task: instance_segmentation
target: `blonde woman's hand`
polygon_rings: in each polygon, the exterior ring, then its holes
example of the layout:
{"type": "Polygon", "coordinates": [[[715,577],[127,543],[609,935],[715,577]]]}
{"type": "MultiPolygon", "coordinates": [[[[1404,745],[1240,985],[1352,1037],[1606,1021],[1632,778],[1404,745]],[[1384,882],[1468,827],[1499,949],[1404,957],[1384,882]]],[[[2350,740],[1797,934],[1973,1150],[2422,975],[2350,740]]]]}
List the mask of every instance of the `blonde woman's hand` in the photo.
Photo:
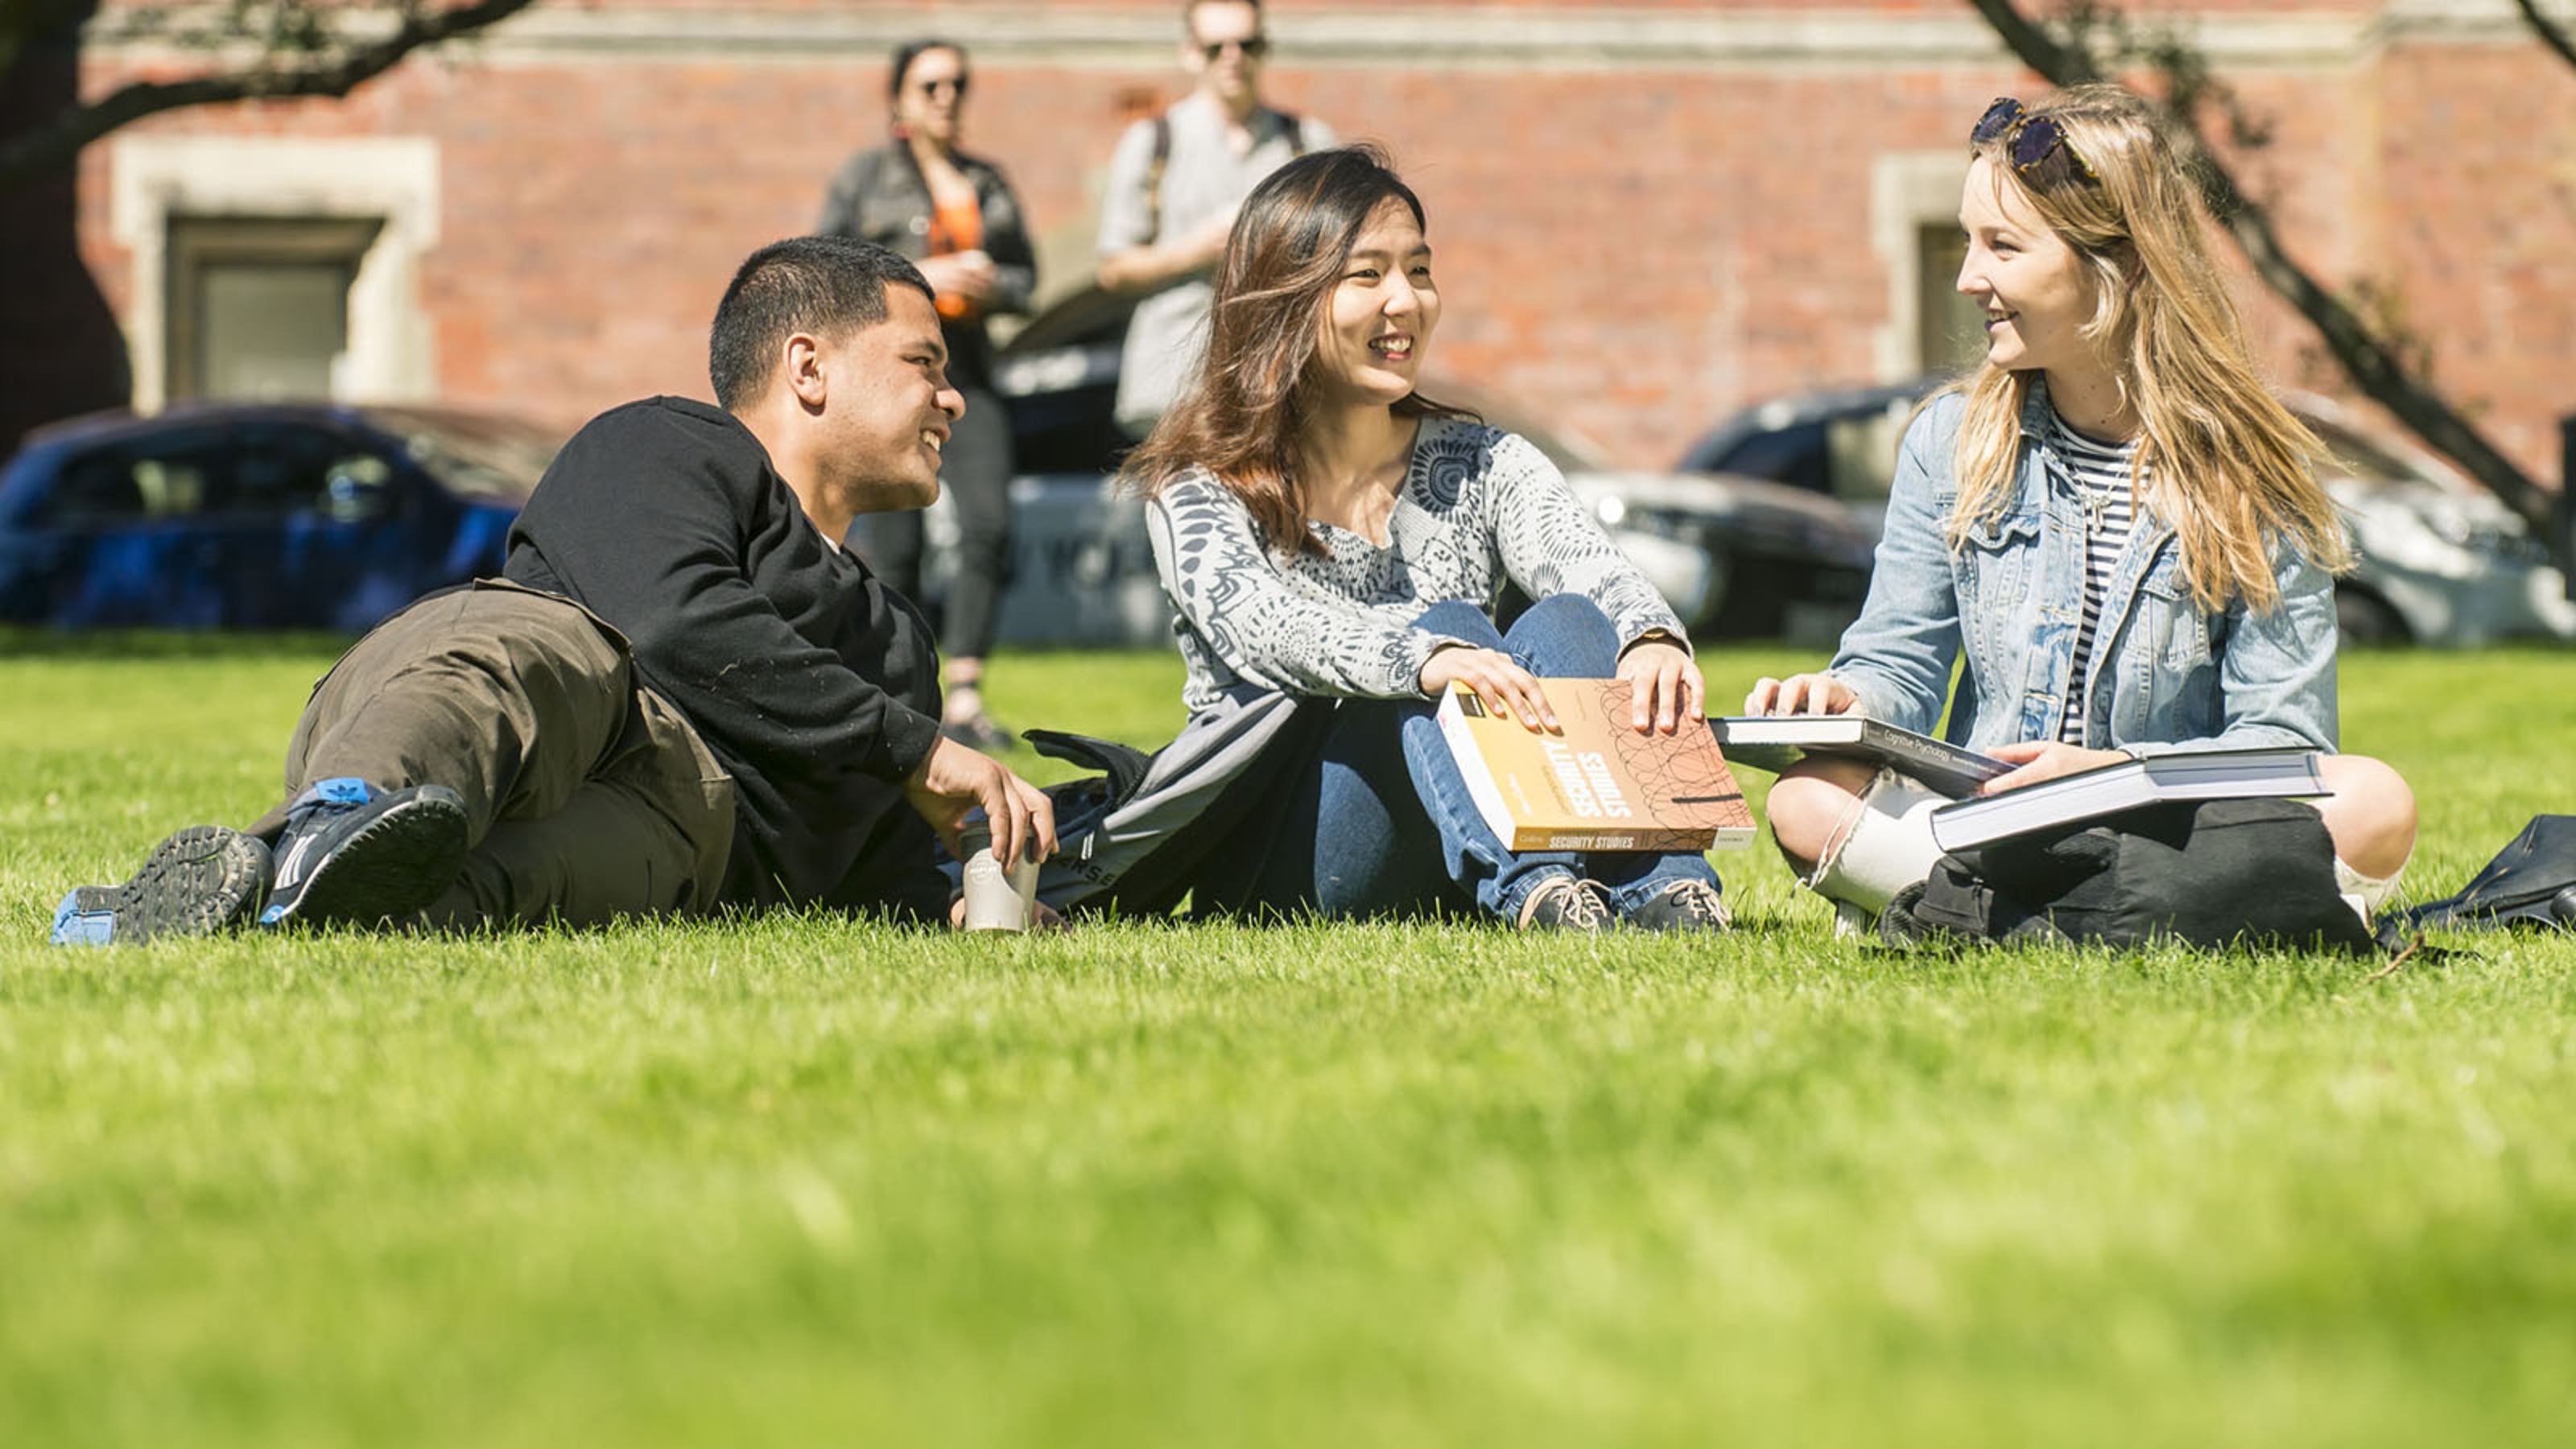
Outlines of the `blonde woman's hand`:
{"type": "Polygon", "coordinates": [[[1992,757],[2021,767],[1983,783],[1977,793],[1990,795],[2114,763],[2122,763],[2132,758],[2122,751],[2089,749],[2061,742],[2028,741],[2004,745],[1987,751],[1992,757]]]}
{"type": "Polygon", "coordinates": [[[1848,685],[1823,672],[1794,675],[1784,680],[1765,676],[1757,681],[1744,700],[1744,713],[1749,716],[1834,715],[1861,713],[1861,700],[1848,685]]]}
{"type": "Polygon", "coordinates": [[[1424,693],[1436,701],[1446,695],[1453,686],[1462,684],[1471,689],[1489,712],[1506,713],[1532,732],[1562,733],[1561,725],[1549,706],[1538,679],[1505,652],[1453,644],[1435,651],[1422,667],[1418,679],[1424,693]]]}
{"type": "Polygon", "coordinates": [[[1666,640],[1650,638],[1630,647],[1618,660],[1616,676],[1631,685],[1632,726],[1642,733],[1651,729],[1668,734],[1674,733],[1684,724],[1697,724],[1705,720],[1705,685],[1701,672],[1688,651],[1666,640]]]}

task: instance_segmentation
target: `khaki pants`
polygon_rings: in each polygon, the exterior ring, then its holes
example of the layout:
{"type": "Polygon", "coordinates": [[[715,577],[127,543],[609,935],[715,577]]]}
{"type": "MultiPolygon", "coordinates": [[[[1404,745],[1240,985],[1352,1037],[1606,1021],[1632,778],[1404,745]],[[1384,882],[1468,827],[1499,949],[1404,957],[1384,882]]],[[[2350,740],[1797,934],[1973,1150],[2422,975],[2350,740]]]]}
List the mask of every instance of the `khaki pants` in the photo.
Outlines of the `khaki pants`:
{"type": "MultiPolygon", "coordinates": [[[[435,782],[458,792],[468,813],[469,855],[457,879],[425,914],[433,926],[527,923],[599,924],[622,915],[705,911],[720,889],[734,831],[733,783],[679,711],[638,682],[624,636],[569,600],[495,580],[418,602],[362,638],[317,685],[288,746],[284,772],[288,801],[317,780],[354,776],[381,790],[435,782]]],[[[274,841],[285,822],[283,804],[250,829],[274,841]]]]}

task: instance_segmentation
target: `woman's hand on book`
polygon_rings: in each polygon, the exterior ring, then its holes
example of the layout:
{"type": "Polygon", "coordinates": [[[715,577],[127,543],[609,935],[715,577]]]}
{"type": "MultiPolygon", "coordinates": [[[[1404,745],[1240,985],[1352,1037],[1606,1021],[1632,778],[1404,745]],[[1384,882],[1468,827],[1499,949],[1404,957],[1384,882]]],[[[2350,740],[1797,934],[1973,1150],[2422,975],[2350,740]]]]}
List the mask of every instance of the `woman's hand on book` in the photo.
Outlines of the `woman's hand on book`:
{"type": "Polygon", "coordinates": [[[2121,751],[2089,749],[2061,742],[2028,741],[2000,746],[1988,751],[1992,757],[2021,767],[1984,783],[1979,790],[1980,795],[1990,795],[2111,764],[2122,763],[2132,758],[2121,751]]]}
{"type": "Polygon", "coordinates": [[[1784,680],[1767,677],[1760,678],[1746,696],[1743,713],[1749,716],[1835,715],[1859,713],[1862,705],[1858,695],[1846,684],[1825,673],[1796,674],[1784,680]]]}
{"type": "Polygon", "coordinates": [[[1538,679],[1507,653],[1453,644],[1435,651],[1421,668],[1419,680],[1424,693],[1435,700],[1443,698],[1454,685],[1464,685],[1473,691],[1489,712],[1505,714],[1533,732],[1562,733],[1562,727],[1548,703],[1538,679]]]}
{"type": "Polygon", "coordinates": [[[1687,650],[1661,639],[1649,638],[1630,646],[1617,661],[1617,677],[1631,684],[1632,726],[1642,733],[1650,728],[1672,735],[1684,723],[1699,723],[1705,719],[1705,686],[1701,672],[1687,650]]]}

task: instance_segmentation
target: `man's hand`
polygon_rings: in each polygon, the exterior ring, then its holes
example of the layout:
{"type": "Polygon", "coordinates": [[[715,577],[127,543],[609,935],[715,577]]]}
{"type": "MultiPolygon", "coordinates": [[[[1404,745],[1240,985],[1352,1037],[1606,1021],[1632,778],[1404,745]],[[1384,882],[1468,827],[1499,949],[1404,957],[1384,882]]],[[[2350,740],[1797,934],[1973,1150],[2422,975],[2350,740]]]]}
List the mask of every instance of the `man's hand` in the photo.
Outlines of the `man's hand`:
{"type": "Polygon", "coordinates": [[[979,806],[991,824],[994,859],[1007,868],[1024,849],[1033,860],[1053,856],[1058,844],[1050,799],[994,759],[942,736],[903,787],[909,804],[930,823],[952,855],[963,860],[959,831],[963,816],[979,806]]]}
{"type": "Polygon", "coordinates": [[[1849,686],[1825,673],[1799,674],[1783,680],[1766,677],[1759,679],[1745,698],[1744,713],[1749,716],[1834,715],[1861,713],[1861,700],[1849,686]]]}
{"type": "Polygon", "coordinates": [[[1236,212],[1232,206],[1188,231],[1170,239],[1144,243],[1101,260],[1095,279],[1103,289],[1114,294],[1137,294],[1154,290],[1178,279],[1214,269],[1224,254],[1236,212]]]}
{"type": "Polygon", "coordinates": [[[1212,269],[1224,255],[1239,208],[1238,203],[1208,218],[1173,242],[1174,260],[1189,271],[1212,269]]]}
{"type": "Polygon", "coordinates": [[[1423,692],[1437,702],[1456,684],[1466,684],[1477,696],[1489,712],[1507,714],[1532,732],[1562,733],[1562,727],[1547,702],[1539,680],[1505,652],[1453,644],[1436,650],[1421,668],[1418,678],[1423,692]]]}
{"type": "Polygon", "coordinates": [[[1705,720],[1705,687],[1701,672],[1689,652],[1665,639],[1649,638],[1630,647],[1618,660],[1615,676],[1631,684],[1632,726],[1642,733],[1652,728],[1671,735],[1683,724],[1696,724],[1705,720]]]}
{"type": "Polygon", "coordinates": [[[1990,795],[2114,763],[2126,762],[2131,757],[2120,751],[2092,750],[2060,742],[2029,741],[2003,745],[1988,752],[1994,758],[2023,767],[1988,781],[1979,787],[1979,795],[1990,795]]]}

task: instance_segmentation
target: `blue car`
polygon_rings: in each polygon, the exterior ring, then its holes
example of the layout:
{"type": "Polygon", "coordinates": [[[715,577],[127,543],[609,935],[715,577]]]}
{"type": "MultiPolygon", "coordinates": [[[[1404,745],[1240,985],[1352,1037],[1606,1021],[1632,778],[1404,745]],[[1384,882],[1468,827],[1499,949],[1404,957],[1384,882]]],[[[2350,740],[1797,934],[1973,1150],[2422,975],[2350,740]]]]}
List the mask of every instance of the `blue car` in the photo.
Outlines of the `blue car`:
{"type": "Polygon", "coordinates": [[[0,474],[0,620],[70,629],[116,627],[364,630],[427,591],[500,572],[509,528],[561,439],[513,419],[445,410],[325,405],[202,404],[144,417],[115,412],[74,419],[33,432],[0,474]]]}

